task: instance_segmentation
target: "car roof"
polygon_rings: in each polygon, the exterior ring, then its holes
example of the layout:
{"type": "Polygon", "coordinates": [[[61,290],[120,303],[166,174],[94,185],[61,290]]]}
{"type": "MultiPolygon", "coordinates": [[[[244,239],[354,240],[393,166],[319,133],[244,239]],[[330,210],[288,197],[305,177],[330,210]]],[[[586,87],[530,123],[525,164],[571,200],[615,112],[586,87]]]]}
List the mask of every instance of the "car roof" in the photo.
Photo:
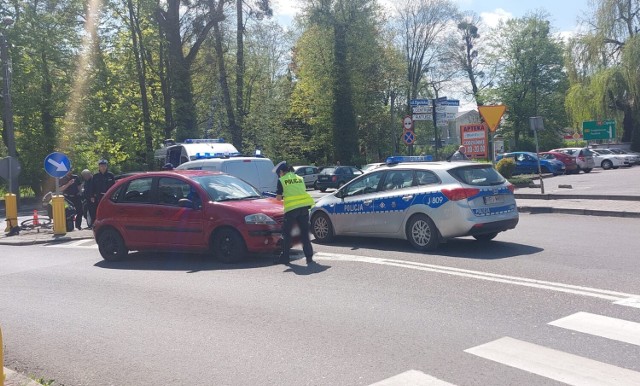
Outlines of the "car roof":
{"type": "Polygon", "coordinates": [[[200,170],[186,170],[172,169],[174,170],[159,171],[137,172],[122,178],[122,180],[129,180],[134,179],[138,177],[168,177],[172,176],[179,175],[189,178],[205,175],[221,175],[226,174],[218,171],[200,170]]]}
{"type": "Polygon", "coordinates": [[[469,161],[457,161],[453,162],[443,161],[436,161],[434,162],[402,162],[395,164],[388,165],[384,164],[372,171],[400,169],[407,168],[414,169],[437,170],[444,170],[444,171],[466,166],[493,166],[489,163],[469,161]]]}

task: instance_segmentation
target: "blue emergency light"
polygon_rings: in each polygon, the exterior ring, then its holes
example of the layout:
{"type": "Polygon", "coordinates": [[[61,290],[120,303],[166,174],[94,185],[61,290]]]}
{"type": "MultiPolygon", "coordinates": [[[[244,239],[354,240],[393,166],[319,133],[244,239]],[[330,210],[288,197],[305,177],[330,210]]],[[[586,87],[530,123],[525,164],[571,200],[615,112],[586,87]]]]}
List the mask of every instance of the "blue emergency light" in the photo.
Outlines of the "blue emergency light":
{"type": "Polygon", "coordinates": [[[431,155],[427,155],[423,156],[391,156],[386,159],[385,163],[388,165],[393,164],[397,164],[403,162],[432,162],[433,160],[433,156],[431,155]]]}
{"type": "MultiPolygon", "coordinates": [[[[203,159],[218,158],[226,156],[224,155],[226,154],[220,153],[212,153],[206,152],[204,153],[196,153],[195,155],[195,159],[203,159]]],[[[228,154],[226,155],[227,157],[228,155],[228,154]]]]}
{"type": "Polygon", "coordinates": [[[188,144],[205,143],[225,143],[224,138],[216,138],[214,139],[186,139],[185,138],[184,143],[188,144]]]}

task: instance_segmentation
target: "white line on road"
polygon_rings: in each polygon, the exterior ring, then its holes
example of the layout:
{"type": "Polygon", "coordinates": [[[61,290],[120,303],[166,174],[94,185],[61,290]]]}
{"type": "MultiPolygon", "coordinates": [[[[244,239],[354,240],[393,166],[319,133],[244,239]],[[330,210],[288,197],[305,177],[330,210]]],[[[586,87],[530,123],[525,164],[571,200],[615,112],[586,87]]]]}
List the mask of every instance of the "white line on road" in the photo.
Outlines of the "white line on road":
{"type": "Polygon", "coordinates": [[[54,248],[75,248],[98,249],[97,245],[93,239],[80,239],[82,240],[77,240],[64,243],[56,243],[52,244],[44,245],[45,247],[54,248]]]}
{"type": "Polygon", "coordinates": [[[571,385],[589,386],[624,385],[640,385],[640,373],[612,365],[530,343],[507,337],[505,337],[494,341],[465,350],[465,352],[490,360],[571,385]]]}
{"type": "Polygon", "coordinates": [[[314,259],[329,260],[339,260],[392,266],[451,275],[516,285],[561,292],[603,299],[613,301],[624,305],[623,301],[631,299],[640,299],[640,295],[626,293],[554,282],[484,272],[408,261],[379,258],[364,256],[318,252],[314,255],[314,259]]]}
{"type": "Polygon", "coordinates": [[[588,334],[640,346],[640,323],[623,320],[585,312],[579,312],[574,314],[549,323],[551,325],[588,334]]]}
{"type": "Polygon", "coordinates": [[[455,386],[453,384],[446,382],[417,370],[410,370],[370,385],[371,386],[455,386]]]}

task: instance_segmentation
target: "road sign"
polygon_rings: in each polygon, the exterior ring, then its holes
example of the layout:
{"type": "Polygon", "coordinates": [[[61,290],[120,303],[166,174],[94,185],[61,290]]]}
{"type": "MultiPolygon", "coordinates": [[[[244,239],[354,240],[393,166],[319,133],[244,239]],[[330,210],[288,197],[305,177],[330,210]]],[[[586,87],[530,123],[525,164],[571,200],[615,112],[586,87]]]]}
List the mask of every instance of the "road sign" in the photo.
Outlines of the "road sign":
{"type": "Polygon", "coordinates": [[[495,132],[496,129],[503,115],[506,110],[507,105],[496,105],[492,106],[478,106],[478,110],[481,116],[482,116],[489,127],[491,132],[495,132]]]}
{"type": "Polygon", "coordinates": [[[0,177],[8,180],[13,177],[17,177],[21,172],[21,168],[20,164],[16,158],[10,156],[0,159],[0,177]]]}
{"type": "Polygon", "coordinates": [[[71,164],[69,159],[64,153],[55,152],[50,154],[45,158],[44,162],[44,166],[46,173],[55,178],[60,178],[66,175],[71,168],[71,164]]]}
{"type": "Polygon", "coordinates": [[[586,121],[582,123],[584,140],[609,139],[615,138],[616,134],[616,125],[615,120],[607,120],[605,121],[586,121]]]}
{"type": "Polygon", "coordinates": [[[410,105],[412,106],[427,105],[431,105],[431,100],[429,99],[414,99],[410,100],[410,105]]]}
{"type": "Polygon", "coordinates": [[[453,99],[449,99],[447,100],[439,101],[438,100],[437,105],[442,106],[459,106],[461,101],[453,99]]]}
{"type": "Polygon", "coordinates": [[[402,136],[402,139],[405,144],[410,145],[414,143],[416,139],[415,132],[411,130],[405,130],[402,136]]]}
{"type": "Polygon", "coordinates": [[[428,113],[424,113],[426,114],[413,114],[413,120],[416,121],[420,120],[423,121],[428,120],[432,120],[432,114],[428,113]]]}
{"type": "Polygon", "coordinates": [[[414,114],[427,113],[431,113],[432,111],[432,107],[427,105],[417,105],[419,106],[414,106],[412,109],[412,113],[414,114]]]}
{"type": "Polygon", "coordinates": [[[413,120],[411,116],[405,116],[403,119],[403,126],[404,130],[411,130],[413,127],[413,120]]]}

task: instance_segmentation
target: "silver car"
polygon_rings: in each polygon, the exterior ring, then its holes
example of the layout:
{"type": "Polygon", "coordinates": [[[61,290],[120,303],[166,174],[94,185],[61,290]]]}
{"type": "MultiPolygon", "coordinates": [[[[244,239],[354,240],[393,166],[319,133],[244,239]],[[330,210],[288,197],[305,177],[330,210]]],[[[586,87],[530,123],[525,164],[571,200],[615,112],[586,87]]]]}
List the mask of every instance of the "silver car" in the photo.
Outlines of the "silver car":
{"type": "Polygon", "coordinates": [[[468,162],[404,162],[408,157],[391,157],[387,164],[354,179],[337,191],[320,199],[311,211],[311,229],[317,241],[329,243],[334,236],[345,235],[407,239],[414,248],[425,251],[436,249],[441,242],[454,237],[471,236],[483,241],[491,240],[500,232],[515,228],[519,219],[514,194],[514,187],[497,172],[491,164],[468,162]]]}
{"type": "Polygon", "coordinates": [[[316,188],[316,182],[318,178],[318,171],[319,173],[318,167],[309,165],[305,165],[301,166],[293,166],[294,171],[298,176],[302,177],[304,181],[307,188],[316,188]]]}

